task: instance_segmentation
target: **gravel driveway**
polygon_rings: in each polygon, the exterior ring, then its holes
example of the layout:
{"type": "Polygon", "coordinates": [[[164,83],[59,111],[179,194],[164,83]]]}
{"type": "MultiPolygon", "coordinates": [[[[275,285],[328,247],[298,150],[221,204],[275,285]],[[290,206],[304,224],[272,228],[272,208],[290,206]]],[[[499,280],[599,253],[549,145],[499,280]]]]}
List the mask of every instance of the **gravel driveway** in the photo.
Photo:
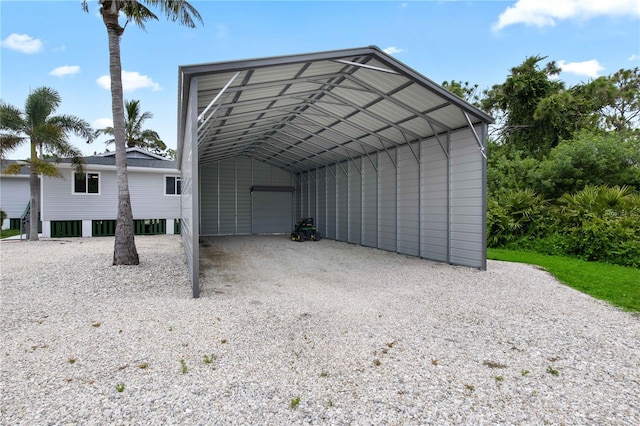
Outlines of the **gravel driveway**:
{"type": "Polygon", "coordinates": [[[267,424],[403,424],[640,424],[640,318],[564,286],[543,271],[526,265],[489,261],[487,271],[457,267],[333,241],[293,243],[285,236],[216,237],[201,242],[201,299],[192,299],[179,236],[135,237],[142,264],[136,267],[110,267],[114,238],[47,240],[38,243],[0,242],[2,276],[0,326],[2,340],[0,424],[54,424],[267,424]]]}

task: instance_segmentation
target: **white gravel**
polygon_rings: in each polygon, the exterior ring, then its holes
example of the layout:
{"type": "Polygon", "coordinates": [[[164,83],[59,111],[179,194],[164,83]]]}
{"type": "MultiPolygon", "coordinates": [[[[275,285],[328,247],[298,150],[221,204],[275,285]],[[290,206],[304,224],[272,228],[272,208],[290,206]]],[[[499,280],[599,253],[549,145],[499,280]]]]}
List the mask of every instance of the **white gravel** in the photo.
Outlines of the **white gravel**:
{"type": "Polygon", "coordinates": [[[564,286],[544,272],[530,266],[490,261],[487,272],[453,266],[332,241],[293,243],[285,236],[218,237],[207,240],[202,248],[202,298],[192,299],[179,236],[136,237],[141,264],[134,267],[111,267],[113,238],[47,240],[36,243],[2,241],[0,330],[2,338],[0,423],[8,425],[73,424],[91,425],[118,424],[266,424],[404,424],[640,424],[640,318],[564,286]]]}

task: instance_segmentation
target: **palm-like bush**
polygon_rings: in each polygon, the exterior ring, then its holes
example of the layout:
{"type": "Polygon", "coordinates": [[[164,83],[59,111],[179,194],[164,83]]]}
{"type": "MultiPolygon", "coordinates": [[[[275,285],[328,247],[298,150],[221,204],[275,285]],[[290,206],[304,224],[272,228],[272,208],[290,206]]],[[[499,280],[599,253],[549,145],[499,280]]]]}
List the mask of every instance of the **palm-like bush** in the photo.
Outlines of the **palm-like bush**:
{"type": "Polygon", "coordinates": [[[632,206],[632,192],[630,188],[626,186],[616,186],[612,187],[602,186],[587,186],[583,190],[573,194],[564,194],[559,200],[560,212],[567,217],[574,218],[587,219],[593,217],[602,217],[606,215],[619,215],[624,213],[628,206],[632,206]]]}
{"type": "Polygon", "coordinates": [[[564,194],[559,201],[557,224],[558,232],[564,236],[566,241],[568,254],[576,255],[588,260],[600,260],[628,266],[640,267],[640,196],[633,194],[628,187],[590,186],[574,194],[564,194]]]}
{"type": "Polygon", "coordinates": [[[525,236],[534,236],[544,229],[543,216],[547,203],[541,196],[536,194],[530,189],[522,190],[509,190],[495,197],[488,200],[487,223],[488,243],[489,247],[497,247],[514,241],[525,236]]]}

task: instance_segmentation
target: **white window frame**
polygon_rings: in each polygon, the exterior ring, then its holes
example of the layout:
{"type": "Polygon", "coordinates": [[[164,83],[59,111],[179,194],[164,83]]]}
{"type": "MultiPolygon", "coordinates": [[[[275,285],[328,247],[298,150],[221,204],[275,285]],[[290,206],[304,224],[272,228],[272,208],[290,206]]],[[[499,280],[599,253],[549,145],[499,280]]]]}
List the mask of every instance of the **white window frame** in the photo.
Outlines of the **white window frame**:
{"type": "Polygon", "coordinates": [[[77,172],[73,171],[72,172],[71,187],[71,191],[73,195],[88,196],[99,196],[101,193],[101,186],[102,180],[101,173],[97,171],[85,171],[85,188],[86,192],[75,192],[75,184],[77,172]],[[98,193],[88,193],[88,180],[87,178],[89,174],[98,176],[98,193]]]}
{"type": "Polygon", "coordinates": [[[175,175],[164,175],[163,179],[164,181],[164,195],[167,196],[173,197],[182,195],[180,194],[182,193],[177,193],[177,181],[181,181],[181,176],[175,175]],[[170,178],[168,177],[174,178],[174,189],[175,193],[173,194],[168,194],[167,191],[167,178],[170,178]]]}

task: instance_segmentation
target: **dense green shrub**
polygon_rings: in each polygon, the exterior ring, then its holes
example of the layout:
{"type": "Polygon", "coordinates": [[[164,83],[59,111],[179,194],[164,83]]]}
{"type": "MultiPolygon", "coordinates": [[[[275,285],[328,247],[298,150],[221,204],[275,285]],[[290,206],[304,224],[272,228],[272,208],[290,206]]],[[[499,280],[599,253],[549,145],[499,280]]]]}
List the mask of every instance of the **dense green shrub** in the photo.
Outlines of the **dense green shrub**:
{"type": "Polygon", "coordinates": [[[567,254],[575,255],[587,260],[605,261],[626,266],[640,267],[640,197],[633,194],[628,187],[589,186],[574,194],[564,194],[559,201],[559,207],[555,210],[557,218],[555,227],[560,234],[566,237],[567,249],[567,254]]]}
{"type": "Polygon", "coordinates": [[[572,255],[586,260],[607,262],[627,266],[640,267],[640,196],[636,195],[627,187],[589,186],[578,192],[563,195],[555,205],[549,205],[531,191],[508,191],[489,200],[487,216],[488,246],[534,251],[540,253],[554,255],[572,255]]]}
{"type": "Polygon", "coordinates": [[[498,247],[517,240],[525,236],[530,237],[538,236],[545,224],[544,214],[546,207],[546,201],[529,189],[523,190],[509,190],[488,199],[487,221],[488,243],[489,247],[498,247]]]}

